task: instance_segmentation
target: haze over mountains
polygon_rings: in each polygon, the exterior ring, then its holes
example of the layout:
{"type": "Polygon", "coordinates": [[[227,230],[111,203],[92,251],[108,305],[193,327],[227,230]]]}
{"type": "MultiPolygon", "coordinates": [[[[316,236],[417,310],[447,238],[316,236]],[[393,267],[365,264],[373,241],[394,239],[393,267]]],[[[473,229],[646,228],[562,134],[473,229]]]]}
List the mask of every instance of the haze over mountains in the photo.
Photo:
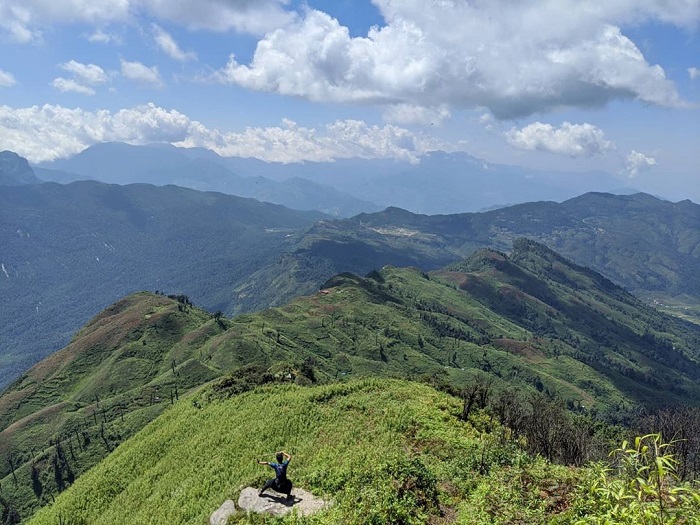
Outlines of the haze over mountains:
{"type": "MultiPolygon", "coordinates": [[[[700,404],[700,327],[647,306],[652,299],[700,304],[700,206],[689,201],[673,203],[645,194],[588,193],[560,202],[531,202],[475,213],[423,215],[395,207],[339,220],[349,209],[375,205],[301,177],[283,180],[233,175],[223,158],[206,159],[212,152],[107,144],[88,150],[54,169],[36,168],[40,176],[62,182],[41,182],[24,159],[6,151],[0,158],[0,295],[13,298],[0,306],[0,380],[0,411],[0,484],[14,487],[0,504],[27,517],[113,451],[187,391],[234,370],[233,389],[247,388],[248,374],[280,369],[309,381],[333,381],[358,376],[431,377],[457,389],[479,373],[500,385],[560,398],[571,410],[611,413],[638,405],[700,404]],[[293,209],[248,198],[181,187],[170,183],[216,188],[224,182],[226,192],[268,194],[303,207],[333,202],[332,215],[293,209]],[[95,313],[113,303],[74,336],[63,350],[53,353],[95,313]],[[60,440],[70,448],[71,460],[62,450],[60,440]]],[[[434,154],[426,161],[444,182],[420,191],[437,199],[467,200],[444,163],[458,162],[448,155],[434,154]]],[[[497,177],[522,193],[541,191],[520,174],[503,170],[497,177]]],[[[418,170],[365,179],[383,180],[385,195],[401,179],[426,179],[418,170]]],[[[474,187],[474,197],[489,198],[490,182],[474,187]]],[[[467,158],[476,171],[493,169],[467,158]]],[[[321,164],[308,171],[322,181],[321,164]]],[[[350,161],[345,165],[360,169],[361,161],[350,161]]]]}
{"type": "Polygon", "coordinates": [[[168,145],[134,146],[121,143],[105,143],[92,146],[73,157],[41,165],[38,174],[46,179],[64,183],[66,173],[75,173],[79,177],[120,184],[143,182],[159,185],[174,184],[200,190],[218,191],[280,204],[297,209],[313,209],[344,217],[394,206],[418,213],[441,214],[469,212],[495,206],[541,200],[561,201],[588,191],[627,192],[624,181],[603,172],[581,174],[542,171],[513,166],[493,164],[464,153],[433,152],[423,155],[418,164],[384,159],[338,159],[333,162],[271,163],[258,160],[232,157],[226,158],[203,148],[178,148],[168,145]]]}
{"type": "Polygon", "coordinates": [[[13,152],[9,151],[2,151],[0,154],[0,186],[18,186],[30,184],[37,184],[42,182],[35,175],[27,160],[13,152]]]}
{"type": "MultiPolygon", "coordinates": [[[[449,263],[486,246],[508,251],[516,236],[529,236],[598,271],[643,297],[665,299],[682,296],[697,304],[700,294],[697,267],[700,250],[700,207],[688,201],[673,204],[646,195],[628,196],[589,194],[558,204],[554,202],[529,203],[478,214],[425,216],[394,208],[375,214],[362,214],[348,220],[313,222],[323,216],[317,213],[302,213],[231,196],[139,184],[116,186],[94,181],[65,185],[39,184],[25,160],[9,152],[3,153],[3,177],[23,186],[5,186],[0,190],[2,251],[0,286],[6,297],[16,297],[0,306],[6,319],[2,331],[0,385],[5,384],[33,361],[66,343],[68,337],[97,310],[129,292],[145,289],[185,293],[206,308],[231,314],[283,304],[301,293],[311,293],[332,274],[348,271],[363,274],[388,264],[417,266],[430,270],[449,263]]],[[[201,176],[203,180],[217,181],[233,175],[218,163],[197,157],[198,153],[224,161],[210,152],[163,147],[137,147],[120,144],[105,144],[88,150],[59,166],[111,181],[131,182],[143,178],[162,185],[179,176],[201,176]]],[[[67,181],[71,172],[51,172],[67,181]]],[[[264,184],[286,184],[259,178],[264,184]]],[[[244,176],[226,180],[249,181],[244,176]]],[[[258,161],[240,161],[250,166],[258,161]]]]}
{"type": "Polygon", "coordinates": [[[317,212],[294,211],[284,207],[217,193],[205,193],[173,186],[159,187],[141,184],[122,186],[93,182],[77,182],[66,185],[51,183],[0,188],[0,296],[11,299],[0,301],[0,385],[4,385],[40,358],[64,345],[75,330],[106,305],[129,293],[142,289],[184,293],[213,311],[230,309],[232,288],[286,249],[293,237],[323,215],[317,212]]]}
{"type": "Polygon", "coordinates": [[[105,143],[93,146],[71,158],[44,165],[36,170],[41,178],[57,182],[65,182],[85,179],[117,184],[144,183],[159,185],[171,184],[203,191],[215,191],[283,205],[293,209],[308,210],[319,210],[332,215],[346,217],[365,211],[377,211],[382,208],[377,205],[357,198],[328,186],[297,177],[282,181],[273,180],[257,175],[240,175],[228,167],[221,157],[207,150],[205,155],[194,155],[188,150],[167,145],[143,146],[134,146],[122,143],[105,143]]]}

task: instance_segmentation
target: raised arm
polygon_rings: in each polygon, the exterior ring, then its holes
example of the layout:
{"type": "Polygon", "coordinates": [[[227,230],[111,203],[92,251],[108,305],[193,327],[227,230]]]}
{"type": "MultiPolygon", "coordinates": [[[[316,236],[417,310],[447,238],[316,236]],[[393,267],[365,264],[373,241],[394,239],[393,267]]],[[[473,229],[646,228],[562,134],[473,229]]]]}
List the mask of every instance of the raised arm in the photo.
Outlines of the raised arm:
{"type": "Polygon", "coordinates": [[[289,462],[291,460],[292,456],[284,451],[281,451],[281,452],[285,458],[286,461],[289,462]]]}

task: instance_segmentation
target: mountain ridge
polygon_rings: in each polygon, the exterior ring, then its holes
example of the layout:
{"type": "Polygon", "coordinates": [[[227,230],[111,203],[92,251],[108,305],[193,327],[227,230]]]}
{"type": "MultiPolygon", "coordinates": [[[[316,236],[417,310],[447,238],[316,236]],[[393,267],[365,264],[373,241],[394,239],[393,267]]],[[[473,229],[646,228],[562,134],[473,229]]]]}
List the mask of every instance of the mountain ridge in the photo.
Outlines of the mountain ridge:
{"type": "Polygon", "coordinates": [[[11,151],[0,151],[0,186],[17,186],[35,184],[41,183],[30,166],[26,159],[11,151]]]}
{"type": "Polygon", "coordinates": [[[148,183],[160,186],[170,184],[202,191],[214,191],[283,205],[289,208],[308,211],[317,210],[330,215],[345,217],[367,210],[375,211],[382,208],[374,203],[350,195],[330,186],[298,177],[277,181],[253,173],[242,176],[224,162],[218,162],[216,154],[203,157],[187,154],[185,148],[157,146],[136,146],[124,143],[108,142],[93,145],[71,158],[40,164],[46,177],[53,177],[59,182],[65,181],[68,173],[74,173],[74,180],[86,178],[112,184],[148,183]]]}
{"type": "Polygon", "coordinates": [[[96,311],[131,292],[145,289],[184,293],[213,311],[226,309],[231,295],[226,291],[286,248],[301,230],[324,215],[317,212],[298,212],[280,206],[223,194],[199,192],[173,186],[158,187],[144,184],[121,186],[87,181],[62,185],[51,183],[18,187],[3,187],[0,191],[0,243],[3,247],[0,294],[15,300],[0,303],[0,316],[7,321],[0,328],[0,388],[42,357],[64,345],[72,333],[96,311]]]}
{"type": "MultiPolygon", "coordinates": [[[[39,462],[32,448],[40,444],[50,452],[53,440],[80,440],[84,430],[97,447],[75,450],[74,478],[190,389],[233,371],[224,388],[236,393],[249,389],[249,380],[272,381],[274,377],[291,377],[304,384],[372,376],[413,378],[430,377],[459,391],[477,378],[489,378],[495,389],[517,388],[525,392],[542,392],[581,414],[610,414],[614,419],[617,410],[642,404],[650,407],[689,403],[700,405],[700,327],[656,311],[592,270],[573,264],[543,245],[524,239],[517,241],[511,254],[485,249],[456,264],[428,273],[416,268],[385,267],[362,277],[347,272],[330,278],[316,294],[298,298],[285,305],[229,319],[194,308],[185,295],[166,297],[145,292],[127,297],[95,316],[65,349],[39,363],[0,395],[0,455],[0,472],[11,486],[9,468],[42,468],[42,479],[47,480],[53,467],[47,452],[39,462]]],[[[40,505],[24,484],[24,511],[40,505]]],[[[45,490],[61,490],[60,485],[44,481],[45,490]]]]}
{"type": "MultiPolygon", "coordinates": [[[[262,304],[272,298],[283,301],[290,298],[273,277],[288,273],[299,289],[308,292],[322,281],[313,277],[319,273],[353,271],[361,274],[386,264],[419,266],[427,270],[435,269],[466,256],[482,246],[507,251],[517,237],[525,236],[546,245],[581,265],[590,267],[648,301],[684,297],[693,304],[700,304],[700,206],[689,201],[673,203],[642,194],[619,196],[594,192],[560,203],[543,201],[516,205],[487,212],[432,216],[413,213],[394,207],[372,214],[365,213],[342,221],[320,221],[311,227],[295,249],[257,272],[252,278],[262,304]]],[[[245,286],[240,292],[247,294],[245,286]]]]}

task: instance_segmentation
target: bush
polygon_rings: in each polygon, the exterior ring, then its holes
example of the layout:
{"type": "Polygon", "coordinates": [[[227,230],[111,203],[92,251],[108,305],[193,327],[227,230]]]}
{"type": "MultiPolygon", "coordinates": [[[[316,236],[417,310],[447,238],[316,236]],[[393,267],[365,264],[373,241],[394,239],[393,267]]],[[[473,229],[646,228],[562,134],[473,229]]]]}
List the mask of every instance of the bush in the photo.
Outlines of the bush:
{"type": "Polygon", "coordinates": [[[700,524],[700,491],[695,487],[679,482],[676,470],[676,459],[668,451],[671,444],[662,442],[661,434],[650,434],[635,438],[634,443],[623,442],[621,447],[613,451],[614,466],[610,467],[600,463],[593,465],[588,478],[579,486],[580,495],[576,500],[572,521],[578,525],[599,524],[695,525],[700,524]]]}

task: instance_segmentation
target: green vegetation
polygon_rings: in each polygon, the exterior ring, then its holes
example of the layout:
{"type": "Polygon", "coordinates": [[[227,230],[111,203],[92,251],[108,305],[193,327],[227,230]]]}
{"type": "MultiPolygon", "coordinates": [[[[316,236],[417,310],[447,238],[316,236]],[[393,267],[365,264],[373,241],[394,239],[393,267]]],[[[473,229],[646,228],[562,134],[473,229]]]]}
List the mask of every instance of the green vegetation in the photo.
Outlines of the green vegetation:
{"type": "Polygon", "coordinates": [[[0,469],[3,492],[22,516],[28,516],[192,388],[229,373],[226,379],[212,388],[220,395],[242,394],[259,385],[289,379],[302,386],[372,376],[420,379],[464,397],[463,420],[479,409],[488,408],[499,423],[527,441],[525,450],[551,460],[577,465],[597,456],[606,439],[604,429],[596,429],[596,416],[615,422],[625,421],[632,407],[700,404],[699,326],[657,312],[593,271],[572,264],[544,246],[519,239],[510,256],[486,249],[459,263],[429,274],[414,268],[386,267],[363,278],[347,273],[330,279],[317,294],[296,299],[287,305],[229,319],[193,308],[187,297],[138,294],[124,299],[95,318],[66,349],[39,364],[0,396],[0,469]],[[533,426],[531,415],[536,413],[545,430],[533,426]],[[578,415],[571,421],[564,417],[566,408],[578,415]]]}
{"type": "Polygon", "coordinates": [[[180,296],[180,301],[152,294],[136,294],[120,301],[100,314],[78,333],[70,345],[41,362],[11,386],[0,398],[0,473],[3,492],[21,516],[28,516],[113,450],[116,446],[152,420],[187,390],[220,375],[222,371],[209,369],[203,363],[183,362],[185,355],[196,356],[202,339],[222,331],[218,323],[208,314],[187,304],[187,298],[180,296]],[[18,473],[31,473],[30,480],[18,473]]]}
{"type": "Polygon", "coordinates": [[[635,438],[633,445],[626,441],[612,453],[617,465],[616,471],[602,463],[594,465],[585,472],[587,476],[582,484],[580,497],[575,500],[572,514],[579,517],[577,524],[685,524],[700,524],[700,491],[690,485],[679,483],[675,457],[667,451],[672,445],[663,442],[659,433],[635,438]]]}
{"type": "Polygon", "coordinates": [[[0,279],[0,294],[15,299],[0,305],[0,389],[40,358],[65,345],[71,335],[98,310],[129,293],[148,288],[189,294],[197,305],[229,315],[280,306],[297,296],[315,292],[320,284],[337,273],[352,272],[361,276],[384,265],[415,266],[427,271],[452,263],[485,246],[508,252],[515,238],[523,236],[539,241],[577,262],[600,272],[648,302],[658,299],[672,306],[685,299],[689,310],[672,309],[671,313],[692,314],[700,303],[698,260],[700,256],[700,206],[689,202],[669,203],[646,195],[622,196],[590,193],[560,204],[552,202],[529,203],[488,212],[440,216],[418,215],[394,208],[341,221],[322,221],[309,227],[321,214],[299,212],[236,197],[177,188],[136,185],[122,187],[83,181],[65,186],[47,184],[4,189],[0,194],[0,241],[8,277],[0,279]]]}
{"type": "Polygon", "coordinates": [[[322,221],[310,228],[297,247],[256,272],[239,290],[247,294],[235,306],[238,312],[282,304],[300,293],[308,293],[330,275],[345,272],[363,274],[388,264],[398,266],[417,266],[425,270],[433,270],[470,255],[479,248],[487,247],[508,252],[517,237],[526,237],[546,245],[579,264],[594,269],[649,303],[657,299],[666,304],[676,304],[683,299],[692,308],[700,305],[700,274],[697,270],[700,256],[700,206],[689,201],[670,203],[645,194],[619,195],[589,193],[564,202],[532,202],[481,213],[425,216],[391,207],[380,213],[365,214],[343,221],[322,221]]]}
{"type": "MultiPolygon", "coordinates": [[[[259,486],[268,474],[254,460],[284,447],[295,455],[289,471],[294,483],[333,501],[333,507],[305,520],[292,516],[282,519],[235,516],[228,523],[356,523],[379,524],[458,523],[482,524],[531,523],[694,523],[700,509],[699,493],[670,479],[672,458],[656,456],[668,471],[662,472],[660,483],[652,472],[649,491],[638,497],[639,505],[628,504],[626,491],[620,497],[630,521],[614,521],[622,511],[599,494],[603,490],[613,499],[619,497],[610,485],[629,483],[628,477],[613,478],[599,467],[584,469],[557,466],[522,452],[517,446],[501,440],[501,428],[482,411],[461,422],[462,401],[419,384],[395,380],[367,379],[308,388],[291,385],[268,386],[223,399],[210,388],[186,397],[111,454],[30,521],[31,525],[78,524],[204,524],[210,515],[226,498],[235,498],[244,485],[259,486]],[[658,490],[664,494],[664,509],[658,509],[658,490]],[[591,482],[603,472],[603,482],[591,482]],[[685,521],[673,520],[671,516],[685,516],[685,521]],[[637,519],[648,514],[647,521],[637,519]]],[[[650,458],[632,454],[631,466],[639,469],[650,458]]]]}
{"type": "Polygon", "coordinates": [[[144,289],[186,293],[197,303],[213,311],[226,311],[235,300],[233,290],[259,268],[290,247],[295,235],[323,215],[315,212],[301,212],[234,196],[200,192],[172,186],[158,187],[141,184],[120,186],[89,182],[78,182],[67,185],[47,184],[18,187],[3,187],[0,193],[0,242],[5,273],[0,270],[0,296],[13,299],[0,302],[0,390],[46,355],[66,345],[73,334],[97,312],[125,295],[144,289]]]}

